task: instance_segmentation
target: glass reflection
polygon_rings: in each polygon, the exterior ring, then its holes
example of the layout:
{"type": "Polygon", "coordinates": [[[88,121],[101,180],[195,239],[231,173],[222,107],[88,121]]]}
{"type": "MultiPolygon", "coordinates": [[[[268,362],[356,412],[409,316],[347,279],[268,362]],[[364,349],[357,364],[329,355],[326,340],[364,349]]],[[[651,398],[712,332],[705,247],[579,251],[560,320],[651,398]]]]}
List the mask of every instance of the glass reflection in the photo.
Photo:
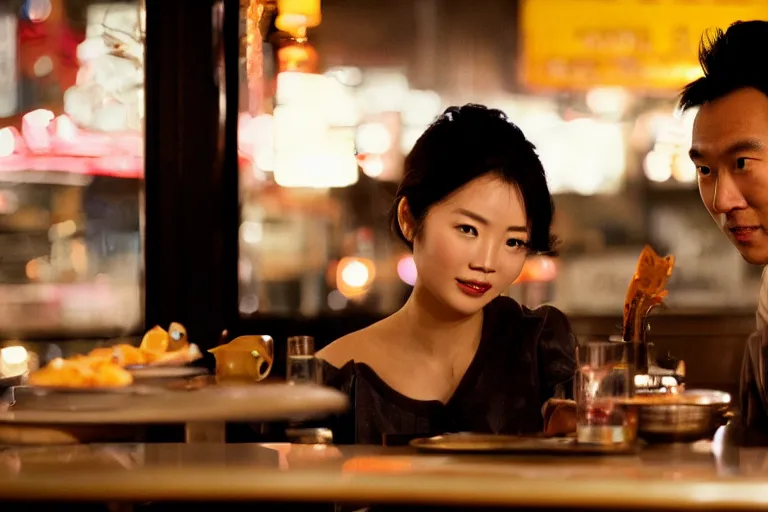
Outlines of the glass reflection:
{"type": "Polygon", "coordinates": [[[125,333],[138,329],[142,321],[142,261],[140,215],[143,172],[144,54],[142,2],[104,2],[84,0],[2,0],[0,6],[0,322],[5,332],[24,337],[96,333],[125,333]]]}

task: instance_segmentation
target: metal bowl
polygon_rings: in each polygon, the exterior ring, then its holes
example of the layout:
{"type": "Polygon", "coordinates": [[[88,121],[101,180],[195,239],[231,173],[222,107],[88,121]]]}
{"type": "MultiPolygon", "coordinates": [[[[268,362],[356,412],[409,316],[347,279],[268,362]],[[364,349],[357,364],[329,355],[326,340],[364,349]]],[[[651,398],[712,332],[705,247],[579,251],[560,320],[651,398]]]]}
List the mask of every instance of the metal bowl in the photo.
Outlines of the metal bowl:
{"type": "Polygon", "coordinates": [[[637,404],[638,416],[638,436],[648,442],[657,443],[691,442],[703,439],[711,438],[719,427],[727,423],[729,416],[730,395],[719,391],[709,390],[689,390],[665,403],[663,398],[637,404]]]}

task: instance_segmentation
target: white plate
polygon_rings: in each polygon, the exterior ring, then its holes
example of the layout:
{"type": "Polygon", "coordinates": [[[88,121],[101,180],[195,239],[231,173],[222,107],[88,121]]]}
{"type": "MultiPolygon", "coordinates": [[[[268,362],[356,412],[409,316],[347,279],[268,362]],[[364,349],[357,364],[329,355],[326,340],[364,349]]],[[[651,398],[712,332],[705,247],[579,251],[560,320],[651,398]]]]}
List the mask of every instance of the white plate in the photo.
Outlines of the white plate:
{"type": "Polygon", "coordinates": [[[112,395],[142,395],[155,394],[162,391],[162,389],[148,386],[143,386],[131,385],[120,387],[77,387],[55,386],[24,386],[23,388],[33,394],[39,396],[43,396],[55,394],[60,395],[92,395],[96,394],[101,395],[105,394],[112,395]]]}
{"type": "Polygon", "coordinates": [[[133,366],[125,369],[136,379],[163,379],[188,378],[208,374],[205,368],[189,366],[133,366]]]}
{"type": "MultiPolygon", "coordinates": [[[[54,425],[179,423],[196,422],[243,421],[269,421],[302,420],[342,412],[347,408],[348,402],[346,395],[334,389],[312,385],[292,385],[280,383],[276,384],[233,385],[218,385],[192,391],[164,391],[159,393],[112,395],[119,398],[120,406],[106,410],[42,410],[35,408],[0,411],[0,424],[54,425]]],[[[108,398],[109,394],[93,395],[108,398]]]]}
{"type": "Polygon", "coordinates": [[[167,392],[162,388],[146,386],[131,386],[124,388],[58,388],[23,386],[17,386],[8,390],[2,398],[5,405],[4,410],[19,411],[65,411],[69,412],[110,410],[134,406],[133,397],[167,392]]]}

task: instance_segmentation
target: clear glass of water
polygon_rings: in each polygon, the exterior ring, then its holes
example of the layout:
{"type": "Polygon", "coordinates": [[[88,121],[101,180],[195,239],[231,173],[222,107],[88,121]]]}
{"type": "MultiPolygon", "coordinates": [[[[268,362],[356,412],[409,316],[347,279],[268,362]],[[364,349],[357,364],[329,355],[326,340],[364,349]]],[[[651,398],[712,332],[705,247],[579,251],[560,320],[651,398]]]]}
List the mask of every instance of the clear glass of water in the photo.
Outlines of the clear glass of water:
{"type": "Polygon", "coordinates": [[[320,371],[319,364],[315,357],[314,342],[314,338],[310,336],[294,336],[287,339],[287,365],[286,378],[289,383],[306,383],[321,384],[322,376],[320,371]]]}
{"type": "Polygon", "coordinates": [[[635,440],[636,422],[633,416],[634,411],[626,406],[630,391],[630,373],[626,358],[626,344],[622,342],[592,341],[577,346],[578,369],[575,381],[575,395],[578,413],[577,426],[577,440],[581,443],[606,445],[631,443],[635,440]]]}

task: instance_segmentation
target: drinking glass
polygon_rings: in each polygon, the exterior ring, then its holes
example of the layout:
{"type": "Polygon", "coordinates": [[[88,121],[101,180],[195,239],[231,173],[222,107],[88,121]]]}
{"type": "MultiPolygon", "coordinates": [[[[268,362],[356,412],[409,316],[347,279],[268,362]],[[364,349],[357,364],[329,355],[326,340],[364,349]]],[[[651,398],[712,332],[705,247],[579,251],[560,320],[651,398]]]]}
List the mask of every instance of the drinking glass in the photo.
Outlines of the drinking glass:
{"type": "Polygon", "coordinates": [[[636,429],[636,420],[633,410],[626,406],[630,391],[630,371],[626,359],[626,343],[620,342],[591,341],[578,345],[577,350],[578,367],[575,382],[575,396],[577,404],[577,439],[579,443],[608,445],[613,444],[625,444],[634,441],[636,429]]]}
{"type": "Polygon", "coordinates": [[[314,344],[314,338],[310,336],[293,336],[288,338],[287,343],[287,365],[286,378],[289,383],[309,383],[320,384],[322,379],[319,362],[315,357],[314,344]]]}

